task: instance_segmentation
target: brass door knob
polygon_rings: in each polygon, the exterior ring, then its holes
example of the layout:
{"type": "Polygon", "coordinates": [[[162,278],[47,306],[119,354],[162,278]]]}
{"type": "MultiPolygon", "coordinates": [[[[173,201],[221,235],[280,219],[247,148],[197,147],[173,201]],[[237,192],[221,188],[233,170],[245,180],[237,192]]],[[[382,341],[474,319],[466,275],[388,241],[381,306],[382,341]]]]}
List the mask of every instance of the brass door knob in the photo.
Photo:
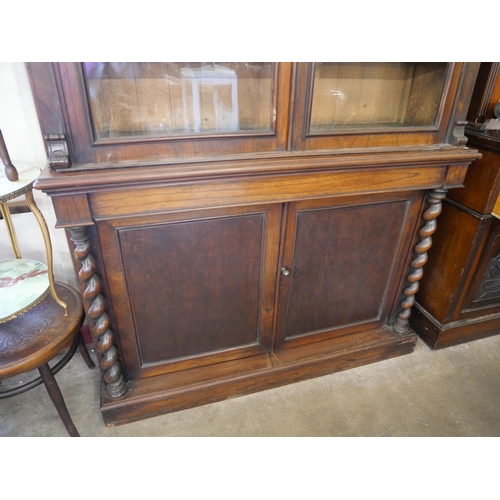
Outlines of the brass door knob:
{"type": "Polygon", "coordinates": [[[290,270],[285,267],[282,267],[281,270],[282,275],[286,277],[290,275],[290,270]]]}

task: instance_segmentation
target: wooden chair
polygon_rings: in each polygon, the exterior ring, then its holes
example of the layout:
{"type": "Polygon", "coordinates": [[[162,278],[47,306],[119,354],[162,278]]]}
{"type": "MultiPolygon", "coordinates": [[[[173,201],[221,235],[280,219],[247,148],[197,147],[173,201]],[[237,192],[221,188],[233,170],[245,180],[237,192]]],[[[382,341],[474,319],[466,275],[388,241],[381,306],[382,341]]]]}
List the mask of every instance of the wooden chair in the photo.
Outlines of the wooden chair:
{"type": "Polygon", "coordinates": [[[68,306],[68,315],[66,316],[51,294],[47,295],[43,301],[25,313],[0,325],[0,381],[37,369],[41,376],[14,389],[0,391],[0,399],[23,393],[39,385],[43,382],[70,436],[79,437],[79,433],[74,425],[54,376],[59,371],[68,363],[78,348],[89,368],[95,368],[94,364],[88,353],[82,338],[80,330],[84,320],[84,311],[79,293],[67,284],[56,283],[57,293],[68,306]],[[71,343],[69,349],[62,358],[51,368],[48,363],[63,351],[71,343]]]}

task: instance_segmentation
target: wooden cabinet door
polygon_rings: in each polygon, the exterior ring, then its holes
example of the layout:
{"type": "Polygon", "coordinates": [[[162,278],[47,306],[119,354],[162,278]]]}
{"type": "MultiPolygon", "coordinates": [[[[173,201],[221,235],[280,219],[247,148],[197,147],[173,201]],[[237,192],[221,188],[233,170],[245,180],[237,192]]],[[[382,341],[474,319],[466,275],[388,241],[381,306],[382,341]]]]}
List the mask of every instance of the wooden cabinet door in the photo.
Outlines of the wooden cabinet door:
{"type": "Polygon", "coordinates": [[[171,63],[163,62],[145,63],[66,62],[62,63],[28,63],[34,93],[38,102],[44,135],[66,134],[71,160],[76,166],[96,163],[110,165],[128,162],[154,164],[183,161],[190,158],[202,159],[220,155],[285,150],[287,142],[292,63],[171,63]],[[51,110],[48,117],[42,115],[41,106],[51,110]]]}
{"type": "Polygon", "coordinates": [[[291,137],[291,150],[315,150],[353,148],[410,146],[442,143],[447,141],[447,131],[452,116],[455,99],[460,93],[462,71],[467,72],[467,81],[474,81],[479,65],[471,63],[395,63],[358,63],[343,62],[309,63],[297,63],[295,75],[295,90],[291,137]]]}
{"type": "Polygon", "coordinates": [[[281,218],[281,204],[270,205],[236,208],[203,210],[163,215],[142,216],[99,222],[99,233],[106,261],[107,279],[127,372],[135,379],[254,355],[271,350],[276,276],[281,218]]]}
{"type": "Polygon", "coordinates": [[[422,200],[422,192],[412,193],[403,193],[344,197],[320,200],[303,201],[289,204],[287,212],[286,232],[279,285],[280,289],[276,338],[278,348],[290,347],[378,327],[387,322],[392,307],[398,296],[409,254],[411,242],[422,200]]]}

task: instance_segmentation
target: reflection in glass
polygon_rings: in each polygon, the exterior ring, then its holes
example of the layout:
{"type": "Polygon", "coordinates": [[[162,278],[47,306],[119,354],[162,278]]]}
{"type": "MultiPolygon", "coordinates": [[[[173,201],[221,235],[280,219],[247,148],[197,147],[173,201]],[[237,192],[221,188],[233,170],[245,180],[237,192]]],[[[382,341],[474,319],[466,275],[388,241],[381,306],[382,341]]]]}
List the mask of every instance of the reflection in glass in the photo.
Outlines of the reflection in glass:
{"type": "Polygon", "coordinates": [[[447,63],[316,63],[315,67],[310,124],[310,132],[325,132],[345,129],[410,127],[415,126],[435,126],[446,75],[447,63]]]}
{"type": "Polygon", "coordinates": [[[173,135],[198,134],[220,134],[244,132],[264,132],[272,130],[272,63],[136,63],[88,62],[83,64],[96,138],[100,139],[142,136],[163,137],[173,135]]]}

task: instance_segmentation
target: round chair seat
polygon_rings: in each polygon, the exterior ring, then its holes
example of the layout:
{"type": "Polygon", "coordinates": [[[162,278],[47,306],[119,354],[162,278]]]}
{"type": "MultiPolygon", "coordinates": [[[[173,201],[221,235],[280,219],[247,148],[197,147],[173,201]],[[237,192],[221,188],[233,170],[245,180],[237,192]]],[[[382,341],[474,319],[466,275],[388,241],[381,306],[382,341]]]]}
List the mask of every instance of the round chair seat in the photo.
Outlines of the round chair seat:
{"type": "Polygon", "coordinates": [[[68,285],[60,283],[56,283],[57,294],[68,304],[68,316],[64,316],[64,309],[56,303],[50,294],[38,305],[24,314],[5,323],[0,324],[0,380],[28,372],[51,360],[78,335],[84,320],[84,313],[81,300],[78,292],[68,285]]]}
{"type": "Polygon", "coordinates": [[[68,285],[56,282],[56,293],[68,305],[68,316],[64,316],[64,309],[58,305],[50,293],[42,302],[21,316],[0,324],[0,380],[38,369],[40,376],[21,386],[11,389],[0,391],[0,399],[7,398],[27,391],[43,383],[60,417],[70,436],[80,436],[72,420],[54,376],[60,369],[68,363],[78,347],[88,368],[94,368],[95,364],[89,355],[82,338],[80,330],[84,320],[84,311],[79,293],[68,285]],[[47,363],[71,343],[71,346],[61,360],[51,368],[47,363]]]}

